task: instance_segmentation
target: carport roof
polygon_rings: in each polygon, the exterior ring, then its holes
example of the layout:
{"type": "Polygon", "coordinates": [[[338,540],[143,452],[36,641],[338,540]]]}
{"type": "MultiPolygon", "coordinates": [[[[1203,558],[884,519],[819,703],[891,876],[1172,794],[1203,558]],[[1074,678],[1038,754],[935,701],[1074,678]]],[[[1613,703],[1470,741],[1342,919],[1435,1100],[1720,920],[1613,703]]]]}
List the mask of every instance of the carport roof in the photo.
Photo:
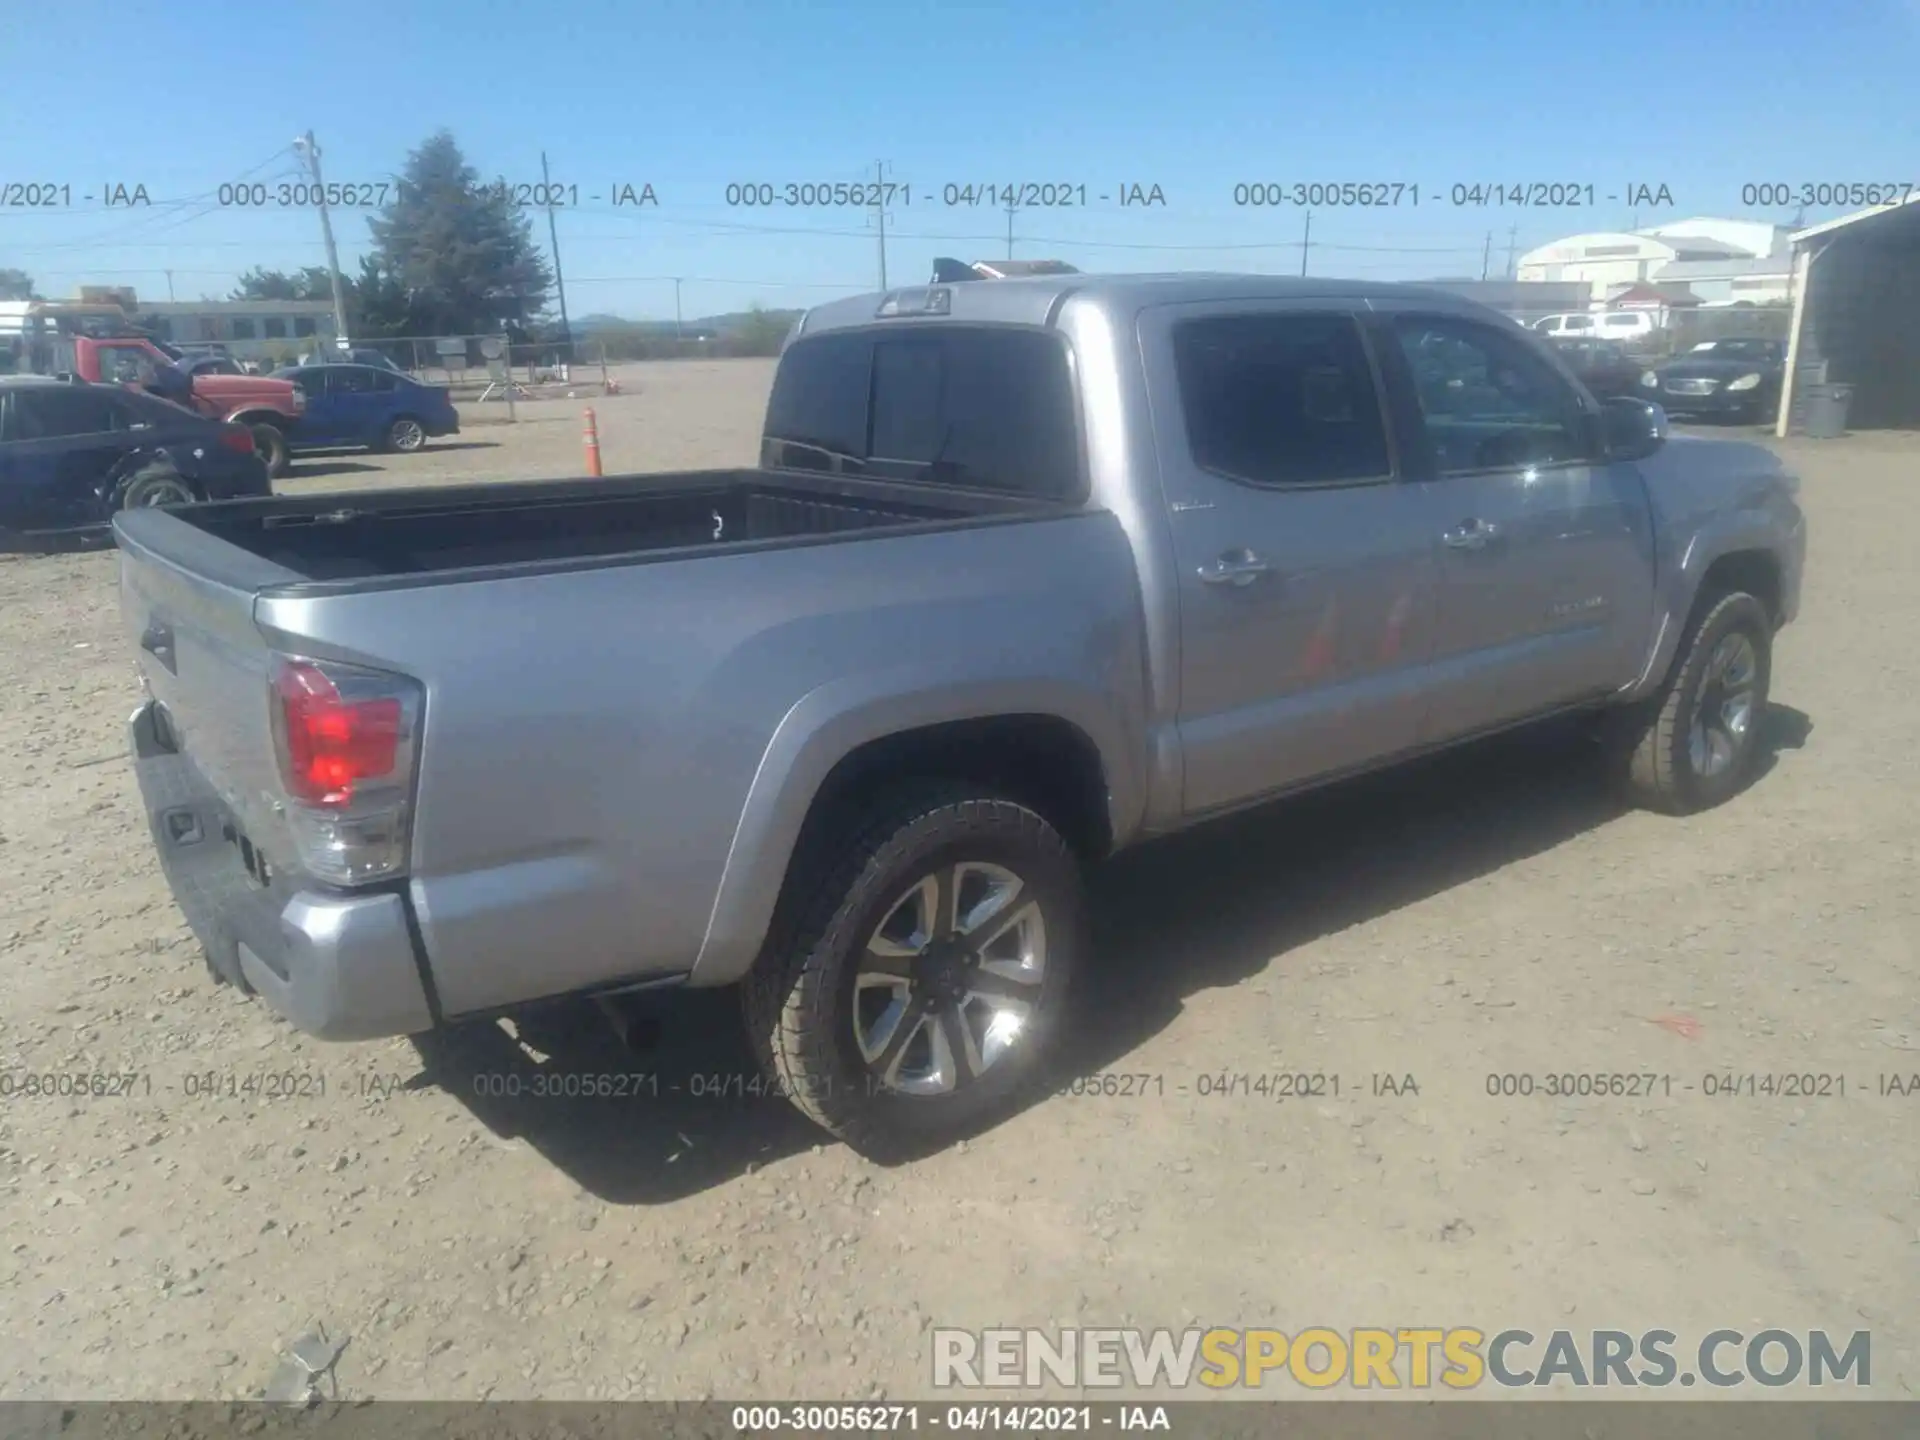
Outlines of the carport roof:
{"type": "Polygon", "coordinates": [[[1812,240],[1840,230],[1897,215],[1901,217],[1901,223],[1910,224],[1920,220],[1920,191],[1902,201],[1887,205],[1872,207],[1830,220],[1797,232],[1792,237],[1792,244],[1797,248],[1812,240]]]}

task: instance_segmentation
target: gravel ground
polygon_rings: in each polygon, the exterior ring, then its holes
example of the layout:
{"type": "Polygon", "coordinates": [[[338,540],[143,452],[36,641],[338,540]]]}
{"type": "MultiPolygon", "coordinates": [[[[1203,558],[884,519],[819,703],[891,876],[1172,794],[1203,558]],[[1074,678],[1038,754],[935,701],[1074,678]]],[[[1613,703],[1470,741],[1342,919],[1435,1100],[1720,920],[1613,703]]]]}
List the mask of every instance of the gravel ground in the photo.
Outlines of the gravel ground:
{"type": "MultiPolygon", "coordinates": [[[[1549,736],[1493,745],[1135,852],[1097,881],[1098,964],[1088,967],[1067,1075],[1137,1075],[1132,1094],[1055,1094],[974,1142],[906,1167],[876,1168],[737,1086],[745,1059],[726,996],[676,1008],[658,1053],[635,1057],[574,1011],[437,1040],[326,1047],[208,981],[151,856],[122,747],[135,686],[108,555],[0,561],[0,1070],[11,1093],[0,1104],[0,1396],[193,1398],[257,1395],[286,1343],[317,1320],[352,1339],[336,1371],[344,1395],[366,1397],[812,1397],[927,1394],[931,1325],[1476,1325],[1480,1327],[1873,1330],[1873,1394],[1911,1397],[1920,1386],[1914,1100],[1876,1094],[1879,1076],[1920,1072],[1912,760],[1920,734],[1911,538],[1920,522],[1919,440],[1857,437],[1793,447],[1815,541],[1803,617],[1778,646],[1771,767],[1749,795],[1683,822],[1613,809],[1581,750],[1549,736]],[[656,1074],[661,1098],[627,1103],[487,1098],[485,1077],[542,1068],[656,1074]],[[1490,1098],[1487,1075],[1568,1070],[1671,1074],[1673,1094],[1651,1099],[1490,1098]],[[1706,1097],[1704,1075],[1844,1074],[1846,1098],[1706,1097]],[[1216,1076],[1282,1071],[1340,1076],[1340,1095],[1302,1102],[1217,1091],[1216,1076]],[[25,1075],[126,1074],[131,1094],[45,1100],[21,1094],[25,1075]],[[1419,1093],[1376,1094],[1373,1076],[1411,1077],[1419,1093]]],[[[607,470],[751,462],[768,365],[634,367],[628,395],[597,401],[607,470]]],[[[552,403],[412,457],[305,462],[291,488],[577,471],[579,404],[552,403]]]]}

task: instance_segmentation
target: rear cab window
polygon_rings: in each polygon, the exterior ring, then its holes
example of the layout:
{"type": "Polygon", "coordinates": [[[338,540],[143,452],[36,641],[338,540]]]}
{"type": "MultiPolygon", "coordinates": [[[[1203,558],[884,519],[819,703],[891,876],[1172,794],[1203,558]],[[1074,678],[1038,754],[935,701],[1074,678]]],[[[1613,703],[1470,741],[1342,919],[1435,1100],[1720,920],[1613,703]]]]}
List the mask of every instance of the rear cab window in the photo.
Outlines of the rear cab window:
{"type": "Polygon", "coordinates": [[[1055,500],[1073,500],[1083,493],[1076,400],[1069,356],[1061,337],[1049,330],[923,323],[896,328],[831,332],[794,341],[783,354],[769,405],[761,458],[768,467],[825,470],[891,480],[935,483],[1055,500]]]}

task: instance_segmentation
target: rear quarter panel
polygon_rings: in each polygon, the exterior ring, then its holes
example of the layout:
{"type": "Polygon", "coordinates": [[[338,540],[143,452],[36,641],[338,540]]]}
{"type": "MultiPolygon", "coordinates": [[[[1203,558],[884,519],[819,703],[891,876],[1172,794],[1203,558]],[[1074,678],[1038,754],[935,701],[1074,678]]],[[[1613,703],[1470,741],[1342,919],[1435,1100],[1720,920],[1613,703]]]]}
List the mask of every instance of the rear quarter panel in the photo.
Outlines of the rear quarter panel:
{"type": "Polygon", "coordinates": [[[403,671],[424,682],[427,698],[413,855],[413,897],[443,1010],[452,1016],[585,988],[695,971],[700,984],[733,980],[757,949],[814,788],[849,748],[908,726],[1000,713],[1055,713],[1085,728],[1106,755],[1121,834],[1138,808],[1143,667],[1139,599],[1124,538],[1110,515],[1088,514],[917,534],[354,594],[263,599],[258,618],[282,646],[403,671]]]}

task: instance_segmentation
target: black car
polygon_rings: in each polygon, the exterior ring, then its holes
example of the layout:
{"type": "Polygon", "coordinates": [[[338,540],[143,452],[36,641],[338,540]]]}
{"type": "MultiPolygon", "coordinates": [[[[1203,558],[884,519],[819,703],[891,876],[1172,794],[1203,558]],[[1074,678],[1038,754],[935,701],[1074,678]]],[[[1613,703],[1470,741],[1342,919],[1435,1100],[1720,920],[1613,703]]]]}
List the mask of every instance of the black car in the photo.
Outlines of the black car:
{"type": "Polygon", "coordinates": [[[1776,413],[1785,363],[1785,345],[1782,341],[1752,338],[1705,340],[1647,373],[1638,392],[1642,398],[1659,403],[1669,414],[1756,421],[1776,413]]]}
{"type": "Polygon", "coordinates": [[[247,426],[208,419],[162,399],[114,386],[25,376],[0,378],[0,550],[36,549],[42,536],[104,525],[118,509],[270,495],[272,486],[247,426]]]}
{"type": "Polygon", "coordinates": [[[1555,351],[1592,394],[1600,399],[1641,394],[1641,381],[1647,367],[1629,355],[1616,341],[1582,338],[1559,338],[1551,342],[1555,351]]]}

